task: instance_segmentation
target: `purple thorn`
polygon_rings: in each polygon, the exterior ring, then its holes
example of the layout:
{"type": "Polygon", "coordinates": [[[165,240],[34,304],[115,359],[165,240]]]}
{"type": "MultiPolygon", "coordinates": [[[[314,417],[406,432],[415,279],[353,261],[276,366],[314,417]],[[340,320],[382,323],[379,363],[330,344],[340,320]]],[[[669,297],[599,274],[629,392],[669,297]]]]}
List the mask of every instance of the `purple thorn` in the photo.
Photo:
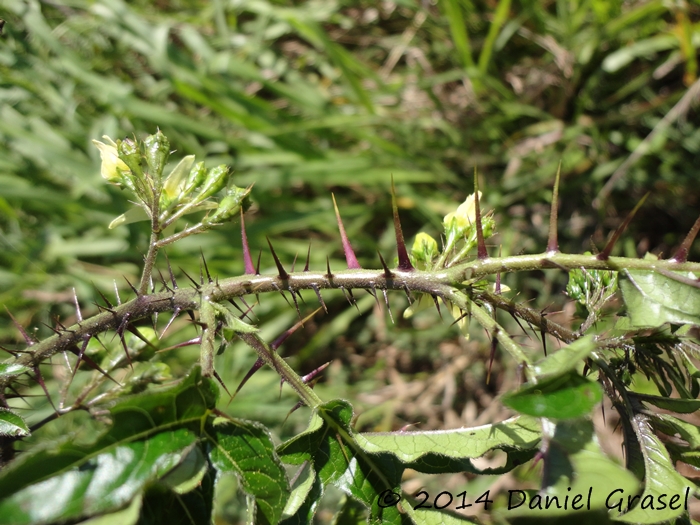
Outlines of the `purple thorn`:
{"type": "Polygon", "coordinates": [[[169,328],[173,322],[181,312],[181,309],[176,307],[173,312],[173,314],[163,330],[160,335],[159,339],[162,339],[169,328]]]}
{"type": "Polygon", "coordinates": [[[213,370],[213,374],[222,387],[230,397],[230,401],[233,400],[233,397],[227,388],[222,379],[216,370],[213,370]]]}
{"type": "Polygon", "coordinates": [[[437,297],[431,294],[431,298],[432,298],[435,305],[439,314],[440,318],[443,319],[438,299],[437,297]]]}
{"type": "Polygon", "coordinates": [[[275,252],[275,250],[272,245],[269,238],[265,237],[267,240],[267,244],[270,248],[270,253],[272,253],[272,257],[275,261],[275,266],[277,266],[277,273],[279,274],[279,278],[285,281],[289,279],[289,275],[280,261],[275,252]]]}
{"type": "Polygon", "coordinates": [[[161,291],[165,290],[171,293],[174,291],[168,286],[168,285],[163,274],[162,273],[160,269],[157,269],[160,278],[163,285],[163,289],[161,289],[161,291]]]}
{"type": "Polygon", "coordinates": [[[252,275],[257,274],[253,266],[252,260],[247,237],[245,226],[243,209],[241,208],[240,214],[241,216],[241,226],[242,244],[243,254],[245,269],[245,274],[252,275]]]}
{"type": "Polygon", "coordinates": [[[213,281],[210,274],[205,258],[203,254],[202,248],[200,246],[201,260],[201,261],[204,267],[208,281],[211,284],[213,281]]]}
{"type": "Polygon", "coordinates": [[[35,379],[39,384],[44,392],[50,404],[56,413],[58,412],[51,398],[44,381],[38,366],[35,366],[33,369],[35,375],[35,379]]]}
{"type": "Polygon", "coordinates": [[[370,284],[371,290],[367,290],[374,298],[379,309],[380,308],[381,310],[381,304],[379,301],[378,296],[376,292],[376,289],[373,283],[370,284]]]}
{"type": "Polygon", "coordinates": [[[173,272],[171,266],[169,259],[166,252],[164,251],[163,251],[166,261],[173,289],[176,290],[178,289],[177,283],[173,272]]]}
{"type": "Polygon", "coordinates": [[[549,235],[548,239],[547,252],[559,252],[557,229],[558,213],[558,197],[560,178],[561,166],[561,162],[560,160],[556,176],[553,191],[550,216],[549,235]]]}
{"type": "Polygon", "coordinates": [[[493,363],[498,342],[497,336],[498,330],[497,327],[494,331],[491,341],[491,346],[489,364],[487,374],[486,384],[488,385],[490,382],[490,377],[493,363]]]}
{"type": "Polygon", "coordinates": [[[392,324],[395,324],[392,312],[391,311],[389,302],[387,292],[384,288],[382,291],[386,305],[388,310],[389,316],[392,322],[392,324]]]}
{"type": "Polygon", "coordinates": [[[394,276],[390,269],[388,267],[380,252],[378,250],[377,252],[382,266],[384,270],[384,275],[387,280],[392,279],[394,276]]]}
{"type": "Polygon", "coordinates": [[[391,176],[391,189],[392,207],[397,247],[399,263],[397,268],[402,271],[413,271],[414,267],[410,261],[406,247],[403,235],[398,210],[393,175],[391,176]]]}
{"type": "Polygon", "coordinates": [[[318,376],[321,372],[331,364],[331,361],[329,361],[319,367],[315,369],[311,372],[310,373],[303,376],[301,378],[304,383],[308,383],[318,376]]]}
{"type": "Polygon", "coordinates": [[[31,346],[37,342],[33,337],[29,335],[19,322],[14,317],[6,306],[5,307],[6,311],[10,317],[13,323],[20,333],[28,346],[31,346]]]}
{"type": "Polygon", "coordinates": [[[114,288],[117,304],[119,306],[121,306],[121,301],[118,288],[116,281],[117,280],[113,280],[114,288]]]}
{"type": "Polygon", "coordinates": [[[103,293],[92,283],[94,288],[109,308],[113,308],[113,306],[103,293]]]}
{"type": "Polygon", "coordinates": [[[311,244],[309,244],[306,260],[305,266],[303,271],[306,272],[310,271],[309,270],[310,254],[311,244]]]}
{"type": "Polygon", "coordinates": [[[257,260],[257,265],[255,271],[255,275],[260,275],[260,271],[261,255],[262,251],[260,249],[259,254],[257,260]]]}
{"type": "Polygon", "coordinates": [[[202,340],[201,336],[199,336],[194,338],[177,344],[163,349],[158,350],[157,353],[161,353],[183,347],[197,344],[201,344],[202,340]]]}
{"type": "Polygon", "coordinates": [[[328,256],[327,257],[327,272],[326,276],[328,279],[332,279],[333,277],[332,270],[331,272],[330,264],[328,256]]]}
{"type": "MultiPolygon", "coordinates": [[[[124,276],[123,277],[129,286],[132,290],[137,296],[137,297],[141,295],[139,293],[138,291],[128,279],[124,276]]],[[[77,302],[77,297],[76,300],[77,302]]]]}
{"type": "Polygon", "coordinates": [[[257,359],[251,368],[244,377],[239,384],[237,388],[232,397],[235,397],[247,382],[264,364],[263,358],[257,358],[257,359]]]}
{"type": "Polygon", "coordinates": [[[201,285],[195,280],[185,271],[180,267],[179,266],[180,271],[189,279],[195,288],[195,289],[199,291],[201,287],[201,285]]]}
{"type": "Polygon", "coordinates": [[[643,205],[649,194],[647,192],[628,215],[621,225],[617,228],[602,252],[597,255],[597,260],[608,260],[609,257],[616,243],[642,205],[643,205]]]}
{"type": "Polygon", "coordinates": [[[117,329],[116,332],[119,337],[128,361],[133,371],[133,365],[130,354],[129,354],[127,346],[125,342],[124,334],[124,330],[127,328],[131,315],[129,313],[125,314],[125,315],[123,320],[117,329]]]}
{"type": "Polygon", "coordinates": [[[155,349],[155,347],[135,326],[131,325],[126,325],[126,329],[146,344],[150,347],[154,349],[155,349]]]}
{"type": "Polygon", "coordinates": [[[361,269],[347,235],[344,227],[334,195],[332,193],[332,198],[339,229],[344,252],[348,268],[349,269],[361,269]]]}
{"type": "Polygon", "coordinates": [[[328,310],[324,301],[320,293],[320,291],[317,285],[313,284],[312,283],[311,287],[314,291],[317,297],[325,312],[328,313],[328,310]]]}
{"type": "Polygon", "coordinates": [[[477,237],[477,256],[479,260],[487,259],[488,255],[483,234],[482,221],[480,207],[479,188],[477,171],[475,166],[474,175],[474,192],[475,200],[474,198],[475,210],[475,222],[477,237]]]}
{"type": "Polygon", "coordinates": [[[690,231],[679,248],[671,259],[672,261],[680,263],[686,262],[690,248],[700,230],[700,217],[698,217],[690,231]]]}

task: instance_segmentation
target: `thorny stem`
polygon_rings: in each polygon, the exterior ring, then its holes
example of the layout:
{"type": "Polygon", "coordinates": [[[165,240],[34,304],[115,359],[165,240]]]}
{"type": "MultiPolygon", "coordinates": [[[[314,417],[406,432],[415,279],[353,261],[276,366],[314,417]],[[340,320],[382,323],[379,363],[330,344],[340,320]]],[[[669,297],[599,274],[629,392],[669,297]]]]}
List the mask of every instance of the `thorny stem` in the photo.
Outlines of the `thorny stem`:
{"type": "Polygon", "coordinates": [[[238,333],[239,338],[255,350],[262,359],[272,368],[277,372],[279,376],[295,390],[305,404],[305,405],[314,410],[318,408],[323,402],[319,396],[302,379],[287,363],[282,357],[278,354],[258,335],[254,333],[238,333]]]}
{"type": "Polygon", "coordinates": [[[144,263],[144,267],[140,283],[138,288],[139,294],[143,295],[147,293],[149,284],[150,283],[153,269],[159,248],[159,240],[160,234],[157,227],[157,217],[154,216],[153,223],[153,229],[150,240],[149,247],[144,263]]]}
{"type": "MultiPolygon", "coordinates": [[[[36,366],[55,354],[81,344],[85,337],[118,328],[127,316],[133,321],[145,318],[157,312],[198,310],[203,296],[216,303],[242,296],[284,290],[297,292],[302,290],[343,288],[347,290],[365,289],[392,290],[428,293],[454,302],[457,291],[467,289],[473,281],[493,274],[529,270],[558,268],[566,271],[580,268],[618,271],[622,269],[638,270],[687,271],[700,273],[700,263],[695,263],[613,257],[602,261],[594,255],[550,254],[545,253],[471,261],[446,269],[428,272],[422,271],[402,272],[394,269],[391,279],[386,277],[384,270],[347,270],[329,275],[318,272],[305,272],[289,273],[285,280],[276,275],[245,275],[226,279],[194,289],[185,289],[142,295],[113,309],[86,319],[58,334],[32,345],[32,351],[20,355],[15,362],[27,366],[36,366]]],[[[483,317],[476,308],[478,321],[491,325],[495,322],[484,312],[483,317]]],[[[0,380],[0,393],[13,380],[13,376],[3,376],[0,380]]],[[[499,301],[487,294],[476,292],[483,300],[498,305],[499,301]]],[[[553,329],[553,334],[566,341],[570,335],[553,329]]],[[[504,345],[509,345],[505,332],[500,332],[501,341],[504,345]]],[[[522,310],[524,319],[528,320],[526,311],[522,310]]],[[[516,352],[513,346],[511,353],[516,352]]]]}

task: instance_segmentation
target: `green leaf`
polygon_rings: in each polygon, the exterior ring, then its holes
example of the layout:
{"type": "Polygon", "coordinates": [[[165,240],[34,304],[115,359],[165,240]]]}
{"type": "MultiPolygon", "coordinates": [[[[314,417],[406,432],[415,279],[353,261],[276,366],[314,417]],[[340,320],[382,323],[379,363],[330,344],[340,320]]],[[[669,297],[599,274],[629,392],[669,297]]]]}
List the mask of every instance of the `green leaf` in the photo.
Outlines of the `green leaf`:
{"type": "Polygon", "coordinates": [[[588,380],[573,372],[550,379],[537,384],[528,386],[516,392],[503,395],[502,402],[507,406],[523,414],[532,416],[559,419],[577,418],[588,414],[602,399],[602,390],[599,384],[588,380]]]}
{"type": "Polygon", "coordinates": [[[372,453],[389,452],[405,463],[412,463],[429,454],[459,459],[480,457],[490,450],[506,448],[522,450],[536,448],[541,437],[541,426],[536,419],[528,417],[516,417],[500,423],[471,428],[462,428],[450,430],[415,432],[365,433],[354,436],[358,443],[365,451],[372,453]]]}
{"type": "Polygon", "coordinates": [[[388,523],[401,524],[401,515],[395,506],[384,508],[378,505],[380,494],[386,491],[400,492],[400,483],[403,470],[392,454],[368,454],[358,444],[349,426],[353,415],[352,407],[345,401],[335,400],[322,405],[313,413],[308,429],[278,447],[278,453],[284,462],[295,464],[301,464],[306,461],[311,462],[322,486],[332,483],[346,493],[364,504],[370,511],[370,523],[388,523]]]}
{"type": "Polygon", "coordinates": [[[633,474],[616,463],[605,455],[597,442],[592,422],[586,419],[576,419],[558,422],[550,431],[544,462],[543,485],[540,491],[510,490],[508,496],[508,509],[502,508],[496,513],[505,517],[522,516],[544,518],[568,515],[574,524],[578,522],[576,515],[572,513],[572,509],[584,512],[590,510],[606,509],[606,500],[611,492],[620,489],[627,494],[634,494],[638,490],[639,482],[633,474]],[[524,495],[526,497],[525,504],[519,505],[524,495]],[[547,497],[551,503],[547,509],[547,497]]]}
{"type": "Polygon", "coordinates": [[[258,512],[263,514],[268,523],[275,524],[279,522],[290,495],[289,485],[284,468],[275,454],[275,450],[268,430],[260,424],[241,420],[229,420],[221,418],[215,421],[212,427],[207,429],[207,434],[214,446],[210,455],[213,465],[222,472],[234,472],[238,475],[243,490],[255,498],[255,502],[258,512]]]}
{"type": "Polygon", "coordinates": [[[533,365],[534,371],[539,380],[561,375],[576,369],[576,367],[597,347],[592,335],[586,335],[567,346],[556,351],[533,365]]]}
{"type": "MultiPolygon", "coordinates": [[[[150,483],[158,479],[179,463],[182,457],[196,440],[196,436],[187,429],[161,432],[149,438],[133,441],[121,440],[111,445],[81,449],[66,442],[49,456],[43,455],[47,461],[42,465],[36,467],[38,480],[18,490],[9,489],[0,503],[0,514],[5,522],[16,525],[46,523],[76,519],[113,511],[126,505],[150,483]],[[59,470],[51,468],[57,460],[65,461],[70,458],[70,467],[59,470]],[[37,500],[47,504],[36,505],[37,500]]],[[[24,474],[19,468],[4,471],[2,480],[5,487],[24,474]]]]}
{"type": "Polygon", "coordinates": [[[142,505],[142,497],[135,497],[127,507],[116,512],[106,514],[80,522],[83,525],[135,525],[138,521],[142,505]]]}
{"type": "Polygon", "coordinates": [[[294,482],[291,488],[291,493],[283,512],[283,519],[291,517],[297,514],[309,496],[314,486],[316,479],[316,474],[310,462],[305,462],[294,476],[294,482]]]}
{"type": "Polygon", "coordinates": [[[645,415],[639,414],[634,417],[632,422],[640,444],[645,466],[644,489],[636,507],[616,519],[628,523],[650,524],[663,522],[680,516],[688,511],[683,504],[687,499],[690,490],[693,485],[685,478],[676,471],[667,450],[652,430],[645,415]],[[670,500],[677,495],[680,502],[675,509],[671,509],[670,500]],[[663,503],[666,508],[660,508],[663,503]]]}
{"type": "Polygon", "coordinates": [[[679,413],[692,413],[700,409],[700,400],[696,399],[687,399],[671,398],[638,393],[631,393],[627,394],[631,397],[636,398],[649,403],[659,408],[679,413]]]}
{"type": "Polygon", "coordinates": [[[196,445],[202,422],[216,402],[218,391],[212,381],[201,377],[199,366],[195,367],[185,379],[174,385],[130,397],[115,404],[110,411],[113,425],[92,444],[75,444],[70,437],[23,453],[0,473],[0,516],[17,525],[73,520],[116,511],[141,494],[146,487],[182,467],[196,445]],[[46,501],[47,505],[36,505],[36,501],[46,501]]]}
{"type": "Polygon", "coordinates": [[[8,409],[0,408],[0,436],[6,436],[18,438],[30,435],[30,431],[23,419],[18,415],[8,409]]]}
{"type": "Polygon", "coordinates": [[[30,369],[26,366],[15,363],[0,363],[0,378],[8,376],[15,376],[29,371],[30,369]]]}
{"type": "Polygon", "coordinates": [[[195,490],[182,494],[169,490],[162,484],[158,484],[149,488],[144,495],[139,525],[196,525],[212,523],[212,513],[214,493],[214,487],[216,479],[216,471],[210,467],[195,490]]]}
{"type": "MultiPolygon", "coordinates": [[[[630,321],[631,328],[649,328],[658,327],[665,323],[700,325],[700,288],[656,272],[626,270],[621,272],[620,286],[630,321]]],[[[695,276],[689,272],[674,272],[681,279],[696,280],[695,276]]]]}
{"type": "Polygon", "coordinates": [[[670,415],[666,414],[652,414],[651,419],[652,427],[670,436],[674,436],[678,433],[682,439],[686,441],[691,449],[696,449],[700,448],[700,427],[692,424],[670,415]]]}

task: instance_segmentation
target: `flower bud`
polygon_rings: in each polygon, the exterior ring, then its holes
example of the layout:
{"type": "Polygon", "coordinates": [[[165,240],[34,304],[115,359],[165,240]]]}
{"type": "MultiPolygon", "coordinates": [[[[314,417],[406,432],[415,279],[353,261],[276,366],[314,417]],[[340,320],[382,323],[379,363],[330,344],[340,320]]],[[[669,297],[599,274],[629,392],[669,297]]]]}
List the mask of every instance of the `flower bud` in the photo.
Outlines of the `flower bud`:
{"type": "Polygon", "coordinates": [[[181,195],[184,197],[188,195],[193,191],[201,186],[205,179],[207,171],[204,166],[204,162],[198,162],[191,170],[187,178],[180,191],[181,195]]]}
{"type": "Polygon", "coordinates": [[[428,264],[432,262],[432,260],[439,252],[437,241],[427,233],[419,232],[416,237],[412,247],[412,255],[416,262],[420,262],[428,264]]]}
{"type": "Polygon", "coordinates": [[[228,190],[226,195],[221,201],[213,214],[206,218],[206,222],[210,224],[221,223],[232,219],[238,216],[241,208],[245,206],[245,202],[250,192],[251,188],[240,188],[234,186],[228,190]]]}
{"type": "Polygon", "coordinates": [[[159,129],[156,134],[147,136],[143,142],[146,162],[149,168],[149,174],[154,181],[160,181],[163,171],[170,153],[170,144],[168,140],[159,129]]]}
{"type": "Polygon", "coordinates": [[[225,165],[221,165],[209,170],[208,171],[200,192],[196,199],[197,202],[201,202],[207,198],[215,194],[227,185],[229,174],[229,168],[225,165]]]}
{"type": "Polygon", "coordinates": [[[119,158],[119,154],[117,150],[117,146],[107,135],[102,137],[110,143],[108,144],[95,140],[91,141],[99,149],[101,158],[101,176],[109,182],[118,184],[123,182],[123,173],[129,171],[129,167],[119,158]]]}
{"type": "MultiPolygon", "coordinates": [[[[464,237],[467,232],[475,222],[476,218],[475,203],[475,196],[471,193],[464,202],[459,206],[455,212],[448,213],[444,218],[443,223],[448,246],[458,239],[464,237]]],[[[482,193],[478,191],[478,198],[481,198],[482,193]]]]}

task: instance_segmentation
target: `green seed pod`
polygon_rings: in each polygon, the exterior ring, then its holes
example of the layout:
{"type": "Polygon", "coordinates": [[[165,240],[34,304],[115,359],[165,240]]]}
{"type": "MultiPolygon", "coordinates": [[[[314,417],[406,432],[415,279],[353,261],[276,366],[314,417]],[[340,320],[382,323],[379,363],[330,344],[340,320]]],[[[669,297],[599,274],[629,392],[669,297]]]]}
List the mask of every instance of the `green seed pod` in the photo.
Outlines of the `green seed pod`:
{"type": "Polygon", "coordinates": [[[206,177],[207,171],[204,166],[204,162],[198,162],[191,170],[180,192],[181,196],[185,197],[193,191],[201,186],[206,177]]]}
{"type": "Polygon", "coordinates": [[[162,174],[170,153],[170,144],[168,140],[159,129],[156,134],[148,136],[143,142],[145,153],[145,158],[149,168],[149,174],[154,181],[160,181],[162,174]]]}
{"type": "Polygon", "coordinates": [[[202,202],[207,198],[215,194],[225,187],[228,181],[229,175],[229,168],[225,165],[221,165],[209,170],[202,186],[201,192],[196,197],[196,202],[202,202]]]}
{"type": "Polygon", "coordinates": [[[244,206],[250,192],[250,188],[241,188],[234,186],[227,191],[226,196],[222,199],[214,213],[206,218],[206,222],[210,224],[226,222],[238,216],[240,209],[244,206]]]}

